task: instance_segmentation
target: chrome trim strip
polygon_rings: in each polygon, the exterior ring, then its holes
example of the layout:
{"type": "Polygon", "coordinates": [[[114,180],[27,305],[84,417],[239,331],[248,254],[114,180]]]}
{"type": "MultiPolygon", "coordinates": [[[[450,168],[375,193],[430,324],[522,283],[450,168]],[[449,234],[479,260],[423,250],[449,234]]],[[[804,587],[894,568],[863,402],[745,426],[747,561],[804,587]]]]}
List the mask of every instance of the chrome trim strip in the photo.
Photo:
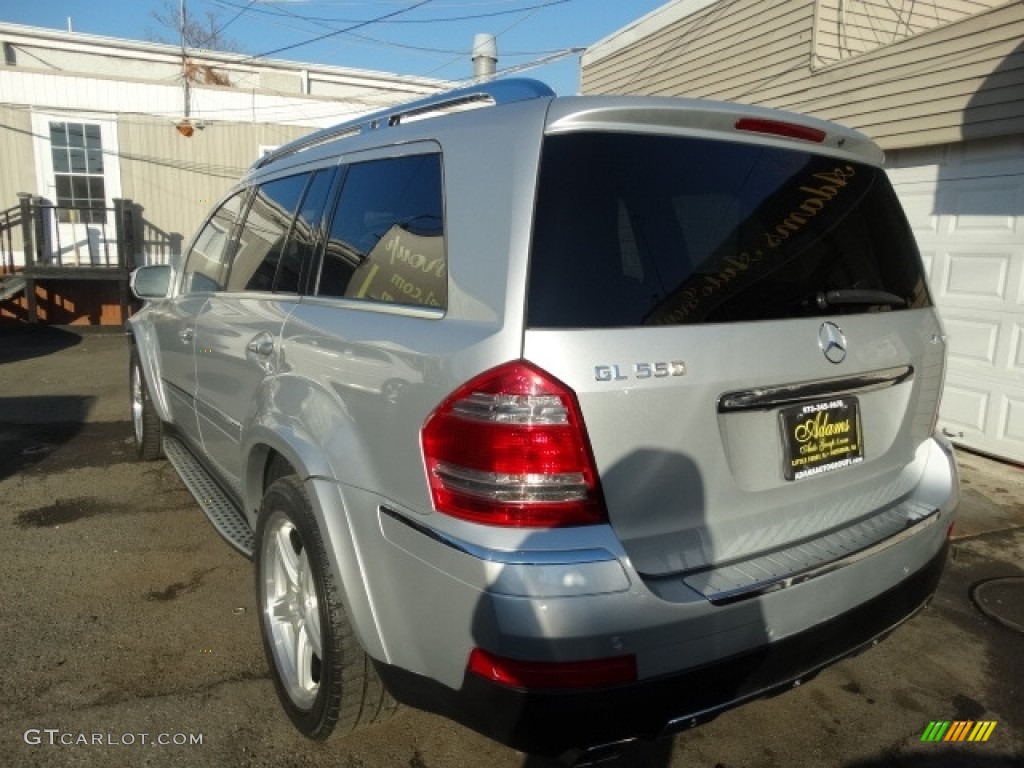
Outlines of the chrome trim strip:
{"type": "Polygon", "coordinates": [[[521,550],[513,551],[492,549],[473,544],[449,534],[445,534],[411,519],[387,507],[381,505],[378,509],[379,513],[439,543],[480,560],[510,565],[569,565],[611,561],[618,562],[618,558],[608,550],[596,548],[569,550],[521,550]]]}
{"type": "Polygon", "coordinates": [[[775,577],[733,589],[717,592],[714,597],[706,597],[713,605],[720,606],[729,604],[778,591],[810,581],[871,557],[910,538],[938,521],[940,509],[935,508],[925,516],[916,520],[911,520],[903,530],[876,543],[850,553],[835,560],[792,573],[786,576],[775,577]]]}
{"type": "Polygon", "coordinates": [[[725,393],[720,396],[717,406],[718,413],[729,413],[758,410],[768,410],[814,398],[861,394],[890,387],[904,382],[913,377],[914,371],[912,366],[907,365],[851,376],[827,378],[784,385],[759,387],[725,393]]]}
{"type": "Polygon", "coordinates": [[[389,304],[376,301],[370,301],[359,299],[347,299],[343,297],[305,295],[300,298],[299,304],[307,306],[321,306],[383,314],[387,314],[434,320],[444,318],[447,310],[443,308],[420,307],[411,305],[389,304]]]}
{"type": "MultiPolygon", "coordinates": [[[[241,444],[242,430],[242,424],[211,404],[197,397],[194,401],[197,416],[206,419],[209,423],[218,428],[237,444],[241,444]]],[[[200,422],[200,433],[202,433],[202,422],[200,422]]]]}
{"type": "Polygon", "coordinates": [[[178,386],[166,378],[161,377],[161,382],[164,388],[168,393],[175,394],[181,399],[188,403],[189,407],[193,407],[194,397],[194,393],[186,390],[178,386]]]}

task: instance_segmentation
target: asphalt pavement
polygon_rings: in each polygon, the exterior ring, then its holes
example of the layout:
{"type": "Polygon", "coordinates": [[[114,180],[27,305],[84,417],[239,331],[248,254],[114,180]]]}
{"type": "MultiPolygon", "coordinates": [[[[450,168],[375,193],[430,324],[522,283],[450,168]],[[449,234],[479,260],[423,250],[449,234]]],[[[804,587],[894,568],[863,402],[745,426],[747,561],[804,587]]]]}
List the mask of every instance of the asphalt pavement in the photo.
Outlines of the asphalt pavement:
{"type": "MultiPolygon", "coordinates": [[[[220,539],[165,461],[143,463],[134,458],[127,404],[127,344],[122,334],[52,328],[21,331],[0,328],[0,642],[0,766],[343,766],[347,768],[540,768],[552,762],[517,753],[437,716],[402,708],[393,720],[350,737],[316,744],[297,736],[276,701],[258,635],[251,564],[220,539]]],[[[664,741],[632,750],[612,764],[642,768],[762,768],[922,766],[1024,767],[1024,469],[960,450],[962,501],[948,565],[933,603],[867,654],[838,663],[795,690],[730,711],[712,722],[664,741]],[[986,742],[924,740],[938,722],[994,722],[986,742]]]]}

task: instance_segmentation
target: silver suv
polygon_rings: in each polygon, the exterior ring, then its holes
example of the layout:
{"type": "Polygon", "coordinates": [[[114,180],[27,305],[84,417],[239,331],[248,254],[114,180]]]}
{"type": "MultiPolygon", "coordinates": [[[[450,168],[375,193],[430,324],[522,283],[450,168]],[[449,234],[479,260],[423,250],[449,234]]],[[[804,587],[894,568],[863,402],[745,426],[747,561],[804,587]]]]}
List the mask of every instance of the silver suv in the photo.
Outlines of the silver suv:
{"type": "Polygon", "coordinates": [[[834,661],[870,645],[926,604],[943,570],[959,487],[951,448],[934,430],[947,346],[916,247],[875,145],[856,132],[807,117],[715,102],[625,97],[557,98],[538,82],[509,80],[452,92],[313,134],[262,158],[214,210],[176,265],[142,267],[132,278],[145,307],[132,318],[131,405],[139,454],[148,460],[166,454],[218,529],[254,562],[263,641],[282,705],[301,732],[314,739],[381,720],[400,702],[439,712],[525,752],[585,756],[630,740],[655,738],[708,719],[726,708],[800,682],[834,661]]]}

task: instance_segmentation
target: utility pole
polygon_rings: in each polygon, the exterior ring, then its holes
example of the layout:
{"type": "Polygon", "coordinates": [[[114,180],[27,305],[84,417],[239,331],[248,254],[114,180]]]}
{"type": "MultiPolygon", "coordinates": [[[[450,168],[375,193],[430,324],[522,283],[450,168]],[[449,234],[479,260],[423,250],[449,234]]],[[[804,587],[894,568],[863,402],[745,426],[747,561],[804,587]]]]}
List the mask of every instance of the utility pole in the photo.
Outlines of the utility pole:
{"type": "Polygon", "coordinates": [[[189,87],[190,89],[186,50],[186,5],[185,0],[180,0],[180,31],[182,66],[183,89],[184,99],[184,116],[187,120],[190,114],[190,98],[189,87]]]}

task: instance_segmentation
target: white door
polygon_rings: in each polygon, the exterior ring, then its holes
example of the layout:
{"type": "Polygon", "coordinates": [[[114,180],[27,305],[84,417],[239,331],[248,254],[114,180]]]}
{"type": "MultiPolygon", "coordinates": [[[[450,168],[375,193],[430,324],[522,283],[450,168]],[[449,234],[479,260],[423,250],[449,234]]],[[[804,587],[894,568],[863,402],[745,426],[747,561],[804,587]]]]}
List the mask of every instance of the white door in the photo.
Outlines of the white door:
{"type": "Polygon", "coordinates": [[[967,448],[1024,463],[1024,138],[979,140],[950,145],[889,153],[889,173],[911,221],[929,273],[932,291],[949,337],[949,364],[938,426],[957,443],[967,448]]]}
{"type": "Polygon", "coordinates": [[[48,216],[47,253],[51,255],[51,263],[66,266],[117,266],[116,229],[112,209],[113,199],[121,196],[116,121],[80,115],[36,113],[32,115],[38,194],[54,207],[48,216]]]}

